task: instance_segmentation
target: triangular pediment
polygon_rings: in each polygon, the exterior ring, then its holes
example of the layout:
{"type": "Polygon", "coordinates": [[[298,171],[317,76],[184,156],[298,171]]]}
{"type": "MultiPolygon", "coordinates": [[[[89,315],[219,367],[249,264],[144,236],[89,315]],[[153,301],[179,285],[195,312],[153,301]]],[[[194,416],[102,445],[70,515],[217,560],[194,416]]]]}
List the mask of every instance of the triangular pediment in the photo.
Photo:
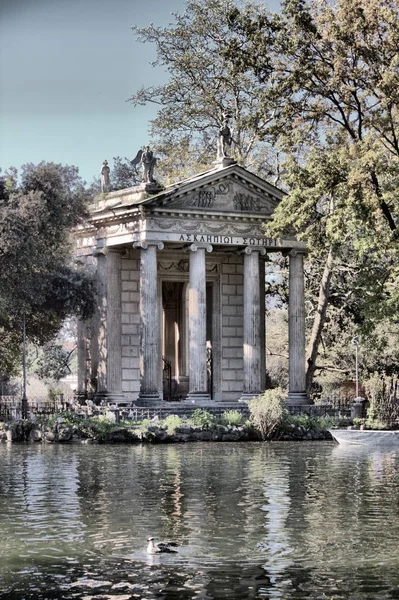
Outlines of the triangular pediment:
{"type": "Polygon", "coordinates": [[[271,215],[285,193],[241,167],[234,165],[226,168],[213,170],[192,179],[185,181],[158,195],[142,202],[145,206],[153,208],[159,207],[183,211],[197,211],[229,213],[253,214],[267,216],[271,215]]]}

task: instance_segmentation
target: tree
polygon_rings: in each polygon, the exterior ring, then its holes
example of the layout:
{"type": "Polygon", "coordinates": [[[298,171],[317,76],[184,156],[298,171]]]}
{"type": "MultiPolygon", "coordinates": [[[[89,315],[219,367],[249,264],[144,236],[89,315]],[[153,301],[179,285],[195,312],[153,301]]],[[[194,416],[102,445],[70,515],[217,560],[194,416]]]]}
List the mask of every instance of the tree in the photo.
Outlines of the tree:
{"type": "Polygon", "coordinates": [[[284,167],[286,184],[289,192],[280,205],[268,233],[275,236],[289,229],[307,241],[313,268],[318,270],[319,294],[313,293],[314,316],[309,346],[307,384],[310,390],[316,369],[322,336],[325,331],[328,308],[341,297],[347,314],[352,314],[353,322],[367,331],[380,318],[391,318],[398,309],[395,285],[398,281],[397,254],[397,216],[399,207],[397,189],[399,171],[398,118],[399,82],[397,50],[399,41],[398,9],[394,1],[339,0],[333,4],[323,1],[306,3],[302,0],[287,0],[280,15],[259,15],[251,8],[241,11],[236,6],[229,14],[230,24],[237,37],[226,45],[225,55],[233,59],[237,72],[251,72],[263,86],[263,100],[267,102],[266,115],[273,109],[273,120],[268,126],[286,160],[284,167]],[[346,283],[345,298],[341,291],[342,282],[346,283]]]}
{"type": "Polygon", "coordinates": [[[0,314],[1,346],[0,372],[4,375],[11,375],[17,368],[17,359],[21,338],[22,323],[25,318],[27,338],[34,343],[43,344],[52,339],[66,317],[73,314],[86,318],[92,313],[94,305],[94,286],[90,277],[73,265],[73,246],[71,236],[72,229],[86,217],[86,207],[89,197],[79,176],[77,168],[42,162],[38,165],[23,165],[19,179],[15,169],[8,170],[1,181],[0,192],[0,314]]]}
{"type": "Polygon", "coordinates": [[[152,65],[166,68],[170,78],[166,84],[141,89],[129,99],[135,105],[156,104],[160,109],[151,126],[156,152],[160,157],[159,171],[168,183],[173,179],[189,176],[212,167],[216,157],[216,140],[224,115],[230,113],[233,123],[234,157],[238,163],[268,176],[272,174],[270,146],[263,141],[270,115],[264,109],[262,87],[253,74],[234,72],[231,59],[221,53],[227,40],[232,37],[227,16],[228,12],[236,6],[234,0],[188,0],[183,15],[175,14],[175,22],[164,28],[153,26],[142,28],[136,26],[132,28],[140,42],[156,44],[157,59],[152,65]]]}

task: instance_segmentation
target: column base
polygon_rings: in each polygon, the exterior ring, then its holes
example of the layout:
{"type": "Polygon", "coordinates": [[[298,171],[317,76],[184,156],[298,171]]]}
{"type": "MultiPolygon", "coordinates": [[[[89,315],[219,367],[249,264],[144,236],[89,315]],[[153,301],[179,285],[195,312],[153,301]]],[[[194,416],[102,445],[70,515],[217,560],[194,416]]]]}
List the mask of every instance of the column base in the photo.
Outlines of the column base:
{"type": "Polygon", "coordinates": [[[185,400],[186,402],[194,404],[203,403],[207,403],[208,405],[211,401],[210,396],[208,393],[202,392],[190,392],[187,396],[185,400]]]}
{"type": "Polygon", "coordinates": [[[287,406],[295,406],[312,405],[313,403],[308,397],[305,391],[303,392],[292,392],[290,391],[287,396],[286,401],[287,406]]]}
{"type": "Polygon", "coordinates": [[[257,398],[260,394],[261,396],[262,392],[255,392],[251,393],[243,393],[239,399],[238,401],[240,402],[247,403],[251,401],[252,399],[257,398]]]}
{"type": "Polygon", "coordinates": [[[119,392],[107,392],[103,391],[105,392],[100,392],[95,394],[93,399],[95,403],[108,404],[114,404],[125,403],[126,399],[123,393],[119,392]]]}
{"type": "Polygon", "coordinates": [[[161,402],[161,399],[159,393],[146,393],[142,392],[144,393],[139,393],[137,400],[134,405],[141,406],[151,406],[161,402]]]}

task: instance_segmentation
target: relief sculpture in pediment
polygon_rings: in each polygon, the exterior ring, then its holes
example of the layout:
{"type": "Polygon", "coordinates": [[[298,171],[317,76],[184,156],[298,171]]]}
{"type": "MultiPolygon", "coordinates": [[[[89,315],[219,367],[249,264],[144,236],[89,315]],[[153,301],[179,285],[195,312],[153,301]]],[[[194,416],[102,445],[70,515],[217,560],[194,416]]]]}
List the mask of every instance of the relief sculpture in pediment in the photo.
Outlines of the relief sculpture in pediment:
{"type": "Polygon", "coordinates": [[[229,182],[220,182],[218,185],[203,189],[199,190],[196,194],[188,198],[186,202],[185,201],[185,206],[189,206],[201,208],[206,208],[210,209],[214,207],[216,201],[218,196],[224,196],[228,194],[230,190],[230,186],[229,182]]]}
{"type": "Polygon", "coordinates": [[[262,207],[261,201],[259,197],[255,197],[248,194],[237,192],[233,199],[234,208],[241,211],[248,212],[260,212],[262,207]]]}

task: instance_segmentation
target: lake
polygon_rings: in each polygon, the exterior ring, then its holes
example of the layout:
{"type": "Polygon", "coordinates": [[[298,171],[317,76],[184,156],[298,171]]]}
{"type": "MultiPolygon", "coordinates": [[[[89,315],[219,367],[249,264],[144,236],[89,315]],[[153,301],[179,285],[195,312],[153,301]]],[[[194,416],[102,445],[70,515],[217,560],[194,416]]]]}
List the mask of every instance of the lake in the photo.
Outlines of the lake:
{"type": "Polygon", "coordinates": [[[399,451],[367,451],[362,448],[338,446],[332,442],[196,443],[181,445],[0,445],[0,598],[13,600],[196,599],[366,600],[399,599],[399,451]],[[147,536],[179,542],[178,554],[146,555],[147,536]]]}

